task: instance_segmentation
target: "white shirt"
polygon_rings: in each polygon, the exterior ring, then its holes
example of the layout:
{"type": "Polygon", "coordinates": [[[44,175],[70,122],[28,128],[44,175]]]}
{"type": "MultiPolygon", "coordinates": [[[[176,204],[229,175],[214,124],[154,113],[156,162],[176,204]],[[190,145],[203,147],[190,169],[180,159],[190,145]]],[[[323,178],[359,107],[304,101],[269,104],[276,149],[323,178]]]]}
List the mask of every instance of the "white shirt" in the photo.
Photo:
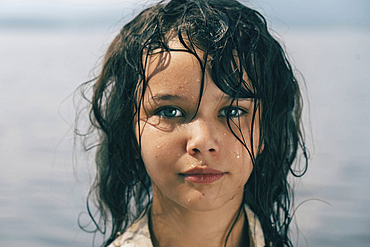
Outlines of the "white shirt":
{"type": "MultiPolygon", "coordinates": [[[[148,209],[146,213],[142,218],[135,222],[120,236],[113,242],[108,247],[153,247],[150,235],[148,221],[148,209]]],[[[254,213],[250,210],[248,206],[245,206],[245,211],[247,215],[249,226],[250,247],[264,247],[265,245],[264,238],[261,226],[259,221],[254,213]]]]}

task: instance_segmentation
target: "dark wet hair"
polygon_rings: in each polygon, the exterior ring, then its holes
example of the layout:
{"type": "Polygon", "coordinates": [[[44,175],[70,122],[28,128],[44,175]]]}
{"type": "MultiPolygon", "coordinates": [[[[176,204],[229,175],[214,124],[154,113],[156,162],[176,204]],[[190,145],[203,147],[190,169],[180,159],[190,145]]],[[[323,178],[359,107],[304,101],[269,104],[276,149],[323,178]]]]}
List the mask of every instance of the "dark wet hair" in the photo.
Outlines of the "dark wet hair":
{"type": "MultiPolygon", "coordinates": [[[[89,195],[95,202],[101,217],[96,219],[90,214],[98,230],[109,236],[103,246],[108,245],[135,220],[139,218],[142,211],[146,210],[151,201],[151,183],[140,155],[140,147],[134,131],[135,117],[138,113],[147,84],[146,75],[146,59],[155,51],[173,51],[167,46],[170,40],[177,39],[184,45],[182,50],[192,54],[197,58],[204,74],[206,65],[204,61],[208,61],[214,83],[225,93],[233,97],[236,102],[238,98],[253,98],[255,103],[254,116],[259,113],[260,141],[258,150],[249,150],[254,166],[253,171],[245,187],[244,202],[257,214],[262,226],[266,243],[272,246],[292,246],[288,234],[291,217],[293,193],[287,180],[288,173],[298,176],[303,175],[307,168],[307,155],[301,131],[301,98],[299,86],[282,47],[272,36],[262,15],[234,0],[174,0],[164,1],[144,10],[122,28],[109,47],[106,53],[100,75],[94,80],[90,119],[94,130],[99,132],[99,141],[95,160],[97,169],[96,178],[89,195]],[[299,149],[304,158],[304,168],[295,173],[293,165],[299,149]],[[247,73],[249,81],[243,81],[243,73],[247,73]],[[106,228],[109,221],[111,227],[106,228]]],[[[230,129],[235,123],[229,118],[228,122],[230,129]]],[[[240,140],[247,149],[246,143],[253,140],[240,140]]],[[[203,90],[203,85],[200,92],[200,101],[203,90]]]]}

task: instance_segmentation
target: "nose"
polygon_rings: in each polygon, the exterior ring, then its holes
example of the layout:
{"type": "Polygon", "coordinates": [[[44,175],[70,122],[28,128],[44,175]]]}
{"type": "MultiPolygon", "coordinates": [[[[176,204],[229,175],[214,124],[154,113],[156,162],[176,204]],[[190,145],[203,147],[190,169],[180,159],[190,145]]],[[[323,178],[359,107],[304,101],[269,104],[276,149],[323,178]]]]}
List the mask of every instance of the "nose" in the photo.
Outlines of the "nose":
{"type": "Polygon", "coordinates": [[[189,124],[189,137],[187,142],[187,146],[186,148],[188,153],[193,156],[199,153],[206,155],[207,154],[214,154],[218,153],[219,149],[219,142],[217,138],[217,129],[215,125],[212,121],[209,121],[201,119],[198,119],[189,124]]]}

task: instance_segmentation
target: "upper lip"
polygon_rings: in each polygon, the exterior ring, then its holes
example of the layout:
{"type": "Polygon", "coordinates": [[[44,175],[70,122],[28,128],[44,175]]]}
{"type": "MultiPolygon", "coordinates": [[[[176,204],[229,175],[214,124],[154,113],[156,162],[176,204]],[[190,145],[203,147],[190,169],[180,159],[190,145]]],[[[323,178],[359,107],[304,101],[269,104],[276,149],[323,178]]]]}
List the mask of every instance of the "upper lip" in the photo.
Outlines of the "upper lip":
{"type": "Polygon", "coordinates": [[[205,168],[195,167],[181,174],[185,175],[189,175],[204,174],[223,174],[224,172],[211,168],[203,167],[205,168]]]}

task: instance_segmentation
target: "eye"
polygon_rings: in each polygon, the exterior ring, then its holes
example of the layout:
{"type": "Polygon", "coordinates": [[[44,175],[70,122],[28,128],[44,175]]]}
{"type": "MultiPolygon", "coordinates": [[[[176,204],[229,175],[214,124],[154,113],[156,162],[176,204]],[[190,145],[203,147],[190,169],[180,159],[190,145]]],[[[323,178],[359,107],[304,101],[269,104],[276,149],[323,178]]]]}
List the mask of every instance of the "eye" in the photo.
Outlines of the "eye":
{"type": "Polygon", "coordinates": [[[239,117],[245,114],[246,112],[246,111],[240,108],[235,106],[230,106],[232,107],[226,107],[221,110],[219,114],[222,117],[227,117],[232,118],[239,117]]]}
{"type": "Polygon", "coordinates": [[[164,118],[171,118],[182,117],[183,115],[183,113],[178,109],[174,107],[165,107],[160,109],[156,112],[156,116],[157,115],[164,118]]]}

